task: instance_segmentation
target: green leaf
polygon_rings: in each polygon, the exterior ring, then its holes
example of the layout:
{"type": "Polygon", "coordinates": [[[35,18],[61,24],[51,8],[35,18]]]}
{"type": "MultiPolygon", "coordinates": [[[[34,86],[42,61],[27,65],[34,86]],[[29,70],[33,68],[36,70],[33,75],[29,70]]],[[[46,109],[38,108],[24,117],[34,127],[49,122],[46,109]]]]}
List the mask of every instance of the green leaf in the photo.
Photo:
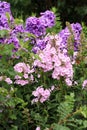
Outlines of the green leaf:
{"type": "Polygon", "coordinates": [[[12,129],[11,127],[11,130],[18,130],[18,127],[14,125],[11,125],[12,129]]]}
{"type": "MultiPolygon", "coordinates": [[[[10,57],[13,53],[12,52],[12,48],[13,50],[14,46],[13,44],[3,44],[5,45],[1,44],[0,45],[0,49],[1,55],[5,56],[10,55],[10,57]]],[[[3,58],[3,57],[2,56],[2,58],[3,58]]]]}
{"type": "Polygon", "coordinates": [[[5,29],[1,30],[0,31],[0,38],[2,38],[6,36],[7,34],[8,36],[9,31],[5,29]]]}
{"type": "Polygon", "coordinates": [[[87,129],[87,121],[86,119],[83,123],[85,129],[86,127],[87,129]]]}
{"type": "Polygon", "coordinates": [[[30,33],[25,33],[27,37],[31,38],[30,37],[36,38],[36,36],[34,34],[30,33]]]}
{"type": "Polygon", "coordinates": [[[31,57],[35,57],[33,58],[37,59],[41,61],[41,59],[38,54],[30,53],[29,53],[31,57]]]}
{"type": "Polygon", "coordinates": [[[57,124],[54,124],[53,126],[53,130],[70,130],[68,127],[57,124]]]}
{"type": "Polygon", "coordinates": [[[12,120],[16,120],[17,119],[16,115],[11,113],[10,117],[12,120]]]}
{"type": "Polygon", "coordinates": [[[9,22],[10,22],[10,15],[7,11],[6,13],[6,16],[9,22]]]}
{"type": "Polygon", "coordinates": [[[65,101],[61,102],[59,106],[57,112],[58,110],[58,114],[60,118],[60,120],[64,120],[64,118],[65,118],[71,113],[72,113],[74,106],[75,99],[74,98],[74,93],[70,93],[70,95],[66,95],[65,97],[65,101]]]}
{"type": "Polygon", "coordinates": [[[21,19],[16,18],[15,20],[15,24],[19,25],[17,24],[23,24],[23,20],[21,19]]]}
{"type": "Polygon", "coordinates": [[[84,118],[87,118],[87,106],[85,105],[81,107],[80,106],[80,111],[84,118]]]}

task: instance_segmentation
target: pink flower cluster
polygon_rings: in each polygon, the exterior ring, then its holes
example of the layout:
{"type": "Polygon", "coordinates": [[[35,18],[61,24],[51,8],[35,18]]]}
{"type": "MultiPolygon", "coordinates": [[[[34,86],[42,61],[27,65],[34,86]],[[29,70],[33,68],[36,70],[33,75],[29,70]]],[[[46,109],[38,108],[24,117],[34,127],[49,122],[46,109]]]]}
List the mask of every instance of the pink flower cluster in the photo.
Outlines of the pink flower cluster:
{"type": "Polygon", "coordinates": [[[39,86],[36,90],[32,92],[32,95],[36,97],[32,100],[32,104],[37,102],[41,102],[42,103],[49,99],[51,91],[54,89],[54,86],[51,87],[51,89],[45,89],[41,86],[39,86]]]}
{"type": "Polygon", "coordinates": [[[19,84],[19,85],[23,86],[33,81],[34,79],[33,75],[32,74],[34,71],[34,69],[30,69],[30,68],[29,64],[25,64],[24,62],[21,62],[19,63],[14,66],[14,70],[19,73],[19,75],[16,75],[15,78],[15,84],[19,84]],[[20,76],[20,74],[21,72],[22,76],[20,76]]]}
{"type": "Polygon", "coordinates": [[[63,52],[64,50],[63,51],[60,49],[61,37],[60,37],[56,35],[56,36],[51,35],[47,37],[49,38],[47,39],[49,39],[45,48],[46,49],[42,49],[44,50],[38,52],[38,54],[41,60],[38,59],[34,61],[34,66],[36,66],[41,68],[45,71],[43,72],[52,71],[52,78],[55,79],[59,80],[61,78],[59,77],[64,77],[65,81],[68,86],[71,86],[72,85],[72,81],[71,81],[73,77],[73,69],[70,57],[63,52]]]}

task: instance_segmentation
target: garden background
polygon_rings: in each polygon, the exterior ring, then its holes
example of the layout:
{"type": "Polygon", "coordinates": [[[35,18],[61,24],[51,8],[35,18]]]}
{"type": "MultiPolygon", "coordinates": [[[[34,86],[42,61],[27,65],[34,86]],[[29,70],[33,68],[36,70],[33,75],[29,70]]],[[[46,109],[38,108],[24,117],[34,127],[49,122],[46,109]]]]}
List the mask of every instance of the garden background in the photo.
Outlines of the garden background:
{"type": "Polygon", "coordinates": [[[3,1],[0,1],[0,130],[87,130],[87,2],[82,0],[46,0],[9,0],[3,1]]]}
{"type": "Polygon", "coordinates": [[[27,1],[22,0],[18,0],[14,1],[14,0],[9,1],[11,0],[7,0],[5,1],[10,2],[11,6],[11,9],[14,17],[19,18],[17,17],[22,17],[24,19],[26,18],[33,13],[35,13],[38,17],[40,13],[41,12],[51,9],[52,7],[56,7],[58,15],[59,13],[61,20],[61,21],[63,24],[64,26],[66,21],[73,22],[80,22],[80,24],[83,20],[87,25],[87,1],[79,0],[81,1],[77,0],[63,0],[61,3],[61,0],[53,0],[55,1],[51,0],[25,0],[27,1]]]}

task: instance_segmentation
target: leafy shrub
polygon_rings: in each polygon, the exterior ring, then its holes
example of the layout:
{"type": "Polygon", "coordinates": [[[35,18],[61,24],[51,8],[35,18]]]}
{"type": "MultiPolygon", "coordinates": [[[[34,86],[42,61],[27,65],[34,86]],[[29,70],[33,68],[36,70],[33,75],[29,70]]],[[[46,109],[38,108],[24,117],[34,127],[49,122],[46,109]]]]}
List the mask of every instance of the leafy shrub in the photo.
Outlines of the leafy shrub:
{"type": "Polygon", "coordinates": [[[15,130],[21,129],[32,130],[77,130],[83,130],[87,129],[87,91],[87,53],[86,49],[87,47],[86,43],[87,41],[83,31],[85,32],[87,31],[82,30],[82,26],[78,23],[73,23],[71,24],[67,22],[66,23],[67,26],[62,30],[59,22],[55,27],[55,23],[56,18],[53,12],[48,10],[40,14],[40,17],[33,16],[26,19],[25,24],[22,19],[14,19],[11,12],[9,3],[5,2],[0,2],[0,7],[1,11],[0,18],[0,63],[0,129],[15,130]]]}

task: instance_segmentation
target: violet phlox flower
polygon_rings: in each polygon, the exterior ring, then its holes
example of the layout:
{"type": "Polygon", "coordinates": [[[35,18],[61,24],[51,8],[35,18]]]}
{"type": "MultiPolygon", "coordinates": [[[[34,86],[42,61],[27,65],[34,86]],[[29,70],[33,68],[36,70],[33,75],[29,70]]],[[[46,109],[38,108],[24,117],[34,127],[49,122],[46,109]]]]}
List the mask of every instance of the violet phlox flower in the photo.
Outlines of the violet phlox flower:
{"type": "MultiPolygon", "coordinates": [[[[74,47],[74,51],[78,51],[78,48],[80,44],[80,36],[82,29],[81,25],[78,23],[73,23],[72,22],[71,27],[74,37],[74,44],[73,42],[74,47]]],[[[67,41],[69,37],[72,33],[70,31],[68,27],[66,27],[66,28],[60,31],[58,35],[62,38],[61,47],[61,49],[67,48],[67,41]]]]}
{"type": "Polygon", "coordinates": [[[22,24],[18,25],[17,25],[12,29],[14,30],[10,31],[10,35],[9,36],[6,40],[6,43],[9,44],[14,44],[14,48],[13,51],[16,51],[21,47],[19,38],[23,39],[24,40],[22,36],[23,36],[24,30],[24,28],[22,24]]]}
{"type": "Polygon", "coordinates": [[[32,50],[35,54],[39,52],[37,51],[43,50],[46,46],[48,39],[45,37],[41,39],[39,38],[37,38],[34,43],[34,45],[32,49],[32,50]]]}
{"type": "Polygon", "coordinates": [[[9,44],[14,44],[14,49],[17,49],[17,51],[20,47],[19,40],[15,34],[13,35],[12,35],[5,41],[9,44]]]}
{"type": "Polygon", "coordinates": [[[53,12],[48,10],[44,12],[43,12],[39,18],[35,17],[30,17],[26,19],[25,30],[25,31],[33,34],[38,37],[36,38],[38,39],[34,40],[32,38],[31,43],[31,44],[35,45],[34,46],[32,50],[35,54],[36,53],[40,50],[44,49],[46,44],[46,42],[45,38],[42,37],[45,36],[46,32],[46,28],[47,28],[51,27],[55,25],[55,16],[53,12]]]}
{"type": "Polygon", "coordinates": [[[71,25],[72,29],[74,32],[75,33],[79,34],[79,32],[80,34],[82,30],[82,26],[78,23],[74,24],[73,22],[71,25]]]}
{"type": "Polygon", "coordinates": [[[5,14],[0,14],[0,26],[5,28],[9,28],[8,23],[8,19],[5,14]]]}
{"type": "Polygon", "coordinates": [[[9,28],[9,24],[8,19],[6,15],[7,12],[9,14],[9,18],[11,19],[9,19],[12,24],[13,20],[13,19],[10,8],[10,4],[6,2],[1,2],[0,0],[0,26],[4,27],[9,28]]]}
{"type": "Polygon", "coordinates": [[[40,14],[42,15],[38,18],[36,17],[30,17],[26,19],[26,21],[25,30],[37,36],[37,37],[42,36],[44,36],[46,33],[46,28],[51,27],[55,25],[55,16],[53,12],[48,10],[46,11],[40,14]]]}
{"type": "Polygon", "coordinates": [[[70,33],[68,29],[69,28],[64,28],[66,29],[61,30],[58,35],[58,36],[62,38],[61,43],[61,47],[60,45],[61,49],[63,49],[67,48],[67,42],[69,35],[70,37],[70,33]]]}
{"type": "Polygon", "coordinates": [[[8,39],[8,43],[13,43],[15,48],[19,49],[21,47],[20,40],[20,39],[24,41],[25,43],[24,39],[25,41],[25,37],[24,32],[25,32],[24,28],[22,24],[18,25],[15,25],[15,26],[11,32],[10,31],[10,35],[8,39]]]}
{"type": "Polygon", "coordinates": [[[35,54],[39,52],[40,50],[40,48],[36,46],[35,45],[32,49],[32,52],[35,54]]]}
{"type": "Polygon", "coordinates": [[[51,92],[52,90],[53,92],[54,86],[51,87],[51,89],[44,89],[43,86],[39,86],[36,90],[32,92],[32,94],[35,98],[32,100],[32,104],[37,102],[41,102],[42,103],[49,99],[51,92]]]}
{"type": "Polygon", "coordinates": [[[4,1],[5,2],[0,1],[0,13],[9,12],[10,12],[10,3],[8,3],[4,1]]]}
{"type": "Polygon", "coordinates": [[[16,33],[14,34],[20,33],[24,33],[25,31],[25,30],[22,24],[18,24],[20,25],[15,25],[15,26],[12,31],[12,33],[16,33]]]}
{"type": "MultiPolygon", "coordinates": [[[[0,1],[0,30],[7,30],[7,31],[10,31],[10,24],[12,27],[13,21],[15,20],[13,18],[10,10],[10,4],[6,2],[2,2],[0,1]],[[6,13],[8,13],[8,15],[6,13]],[[9,16],[8,16],[9,15],[9,16]]],[[[7,43],[8,38],[7,37],[0,38],[0,43],[7,43]]]]}
{"type": "Polygon", "coordinates": [[[79,49],[77,48],[81,45],[80,40],[80,35],[82,31],[82,26],[78,23],[74,24],[73,22],[71,25],[74,37],[74,49],[75,51],[79,49]]]}
{"type": "Polygon", "coordinates": [[[40,48],[42,51],[44,49],[46,45],[46,41],[43,39],[37,39],[36,42],[36,46],[40,48]]]}
{"type": "Polygon", "coordinates": [[[41,15],[40,20],[42,23],[46,28],[49,27],[51,28],[52,27],[55,25],[55,18],[56,18],[55,14],[51,11],[48,10],[39,14],[41,15]]]}
{"type": "Polygon", "coordinates": [[[35,35],[38,37],[46,34],[46,30],[44,26],[43,24],[42,26],[41,20],[40,22],[39,18],[35,17],[30,17],[26,19],[26,23],[25,28],[26,31],[35,35]]]}

